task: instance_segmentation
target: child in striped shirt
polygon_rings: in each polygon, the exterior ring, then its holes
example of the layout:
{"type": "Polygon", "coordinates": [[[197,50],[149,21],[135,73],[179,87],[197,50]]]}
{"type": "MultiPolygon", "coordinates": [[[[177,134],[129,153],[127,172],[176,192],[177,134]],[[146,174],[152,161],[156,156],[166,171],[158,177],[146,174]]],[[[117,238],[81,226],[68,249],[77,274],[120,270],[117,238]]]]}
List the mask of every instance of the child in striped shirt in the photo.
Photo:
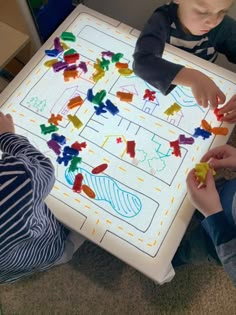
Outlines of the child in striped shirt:
{"type": "Polygon", "coordinates": [[[32,146],[26,138],[15,134],[14,126],[12,118],[9,114],[5,115],[0,111],[0,151],[2,151],[2,159],[0,159],[0,283],[10,282],[32,274],[37,271],[43,271],[55,265],[69,261],[72,257],[74,253],[84,240],[84,238],[76,233],[70,232],[56,219],[47,206],[44,200],[50,192],[53,186],[55,180],[54,175],[54,169],[49,159],[32,146]]]}
{"type": "MultiPolygon", "coordinates": [[[[144,27],[137,41],[134,56],[134,62],[133,67],[136,74],[166,95],[177,85],[189,86],[199,106],[215,108],[220,104],[225,103],[226,96],[213,81],[203,73],[195,69],[191,69],[175,63],[162,59],[165,43],[168,43],[206,60],[213,62],[216,60],[218,52],[224,54],[230,62],[236,63],[236,21],[225,14],[233,4],[233,0],[176,0],[156,9],[144,27]]],[[[232,122],[236,122],[236,105],[235,96],[220,110],[219,114],[225,114],[224,121],[232,122]]]]}

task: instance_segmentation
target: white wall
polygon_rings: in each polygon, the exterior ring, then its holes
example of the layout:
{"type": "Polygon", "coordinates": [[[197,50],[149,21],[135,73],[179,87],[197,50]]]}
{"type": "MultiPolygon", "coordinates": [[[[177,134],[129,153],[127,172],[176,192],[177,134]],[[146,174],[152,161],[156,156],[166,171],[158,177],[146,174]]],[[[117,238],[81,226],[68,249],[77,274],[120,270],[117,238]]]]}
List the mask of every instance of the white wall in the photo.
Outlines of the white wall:
{"type": "Polygon", "coordinates": [[[154,10],[157,7],[167,2],[168,1],[162,0],[158,0],[160,1],[154,0],[84,0],[84,4],[89,7],[93,9],[120,21],[133,27],[139,30],[141,30],[145,22],[154,10]]]}
{"type": "MultiPolygon", "coordinates": [[[[84,0],[84,4],[92,9],[93,9],[104,14],[122,22],[131,26],[139,30],[141,30],[144,24],[155,8],[163,4],[169,2],[164,0],[84,0]]],[[[236,73],[236,65],[229,63],[224,56],[219,56],[216,63],[236,73]]],[[[232,17],[236,19],[236,5],[234,5],[229,13],[232,17]]]]}

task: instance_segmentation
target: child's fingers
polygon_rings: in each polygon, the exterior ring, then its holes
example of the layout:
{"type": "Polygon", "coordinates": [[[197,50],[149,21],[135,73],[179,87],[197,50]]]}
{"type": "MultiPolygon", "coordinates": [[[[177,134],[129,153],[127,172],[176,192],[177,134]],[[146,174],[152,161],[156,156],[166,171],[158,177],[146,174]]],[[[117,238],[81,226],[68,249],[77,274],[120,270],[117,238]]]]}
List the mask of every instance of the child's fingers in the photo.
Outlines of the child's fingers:
{"type": "Polygon", "coordinates": [[[0,111],[0,118],[4,118],[4,117],[8,119],[13,120],[12,116],[10,115],[12,114],[6,114],[6,115],[0,111]]]}
{"type": "Polygon", "coordinates": [[[195,175],[195,169],[192,169],[188,174],[186,180],[187,186],[189,189],[193,189],[198,186],[199,183],[195,175]]]}
{"type": "Polygon", "coordinates": [[[228,102],[224,105],[224,106],[219,109],[219,114],[223,114],[233,111],[235,108],[236,110],[236,101],[234,102],[230,101],[228,102]]]}
{"type": "Polygon", "coordinates": [[[6,116],[5,117],[10,120],[13,121],[13,119],[11,115],[12,114],[6,114],[6,116]]]}
{"type": "Polygon", "coordinates": [[[209,100],[210,108],[213,109],[217,108],[218,104],[218,98],[214,96],[211,96],[209,100]]]}
{"type": "Polygon", "coordinates": [[[232,96],[234,97],[231,97],[230,101],[229,99],[228,101],[224,106],[219,109],[219,114],[223,114],[228,112],[229,111],[234,110],[232,109],[236,108],[236,95],[232,96]]]}
{"type": "Polygon", "coordinates": [[[208,163],[209,163],[210,167],[215,170],[221,168],[221,164],[222,160],[214,159],[216,158],[211,158],[208,163]]]}
{"type": "Polygon", "coordinates": [[[194,95],[195,97],[195,99],[197,103],[199,106],[203,106],[204,108],[203,104],[203,100],[200,96],[194,95]]]}
{"type": "Polygon", "coordinates": [[[225,103],[226,97],[224,93],[219,89],[219,90],[217,94],[218,104],[224,104],[225,103]]]}
{"type": "Polygon", "coordinates": [[[212,187],[215,187],[215,183],[214,178],[212,172],[212,170],[208,170],[205,181],[206,186],[210,187],[214,186],[212,187]]]}
{"type": "Polygon", "coordinates": [[[225,145],[221,145],[223,146],[214,147],[216,148],[211,149],[203,155],[200,161],[201,162],[209,162],[211,158],[212,160],[213,158],[218,159],[222,159],[224,157],[226,149],[225,145]]]}
{"type": "MultiPolygon", "coordinates": [[[[201,101],[201,105],[203,108],[207,108],[209,104],[208,99],[207,98],[203,98],[201,101]]],[[[211,105],[210,104],[210,106],[211,106],[211,105]]]]}
{"type": "Polygon", "coordinates": [[[195,96],[196,101],[198,105],[204,107],[202,108],[207,108],[209,104],[209,101],[207,95],[198,95],[200,96],[195,96]]]}
{"type": "Polygon", "coordinates": [[[193,182],[194,170],[193,168],[188,174],[186,180],[187,185],[189,185],[189,184],[192,180],[193,182]]]}
{"type": "Polygon", "coordinates": [[[230,123],[235,123],[236,121],[236,114],[232,115],[226,115],[226,117],[221,118],[221,122],[222,121],[230,123]]]}
{"type": "Polygon", "coordinates": [[[207,162],[214,156],[216,156],[214,155],[218,153],[214,151],[213,150],[215,149],[208,151],[207,153],[203,155],[200,161],[201,162],[207,162]]]}

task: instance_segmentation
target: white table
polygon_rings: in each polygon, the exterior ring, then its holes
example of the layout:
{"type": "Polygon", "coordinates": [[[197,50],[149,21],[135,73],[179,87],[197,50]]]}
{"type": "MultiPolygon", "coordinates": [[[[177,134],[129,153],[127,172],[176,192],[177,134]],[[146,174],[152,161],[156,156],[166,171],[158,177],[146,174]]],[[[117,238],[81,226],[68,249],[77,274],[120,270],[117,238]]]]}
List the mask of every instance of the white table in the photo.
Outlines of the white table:
{"type": "MultiPolygon", "coordinates": [[[[138,32],[130,27],[91,10],[80,4],[43,46],[3,93],[1,99],[1,110],[12,114],[17,127],[17,132],[27,136],[43,153],[50,157],[55,166],[57,181],[47,201],[51,209],[59,219],[68,226],[140,271],[160,284],[172,280],[174,273],[171,262],[173,256],[193,214],[193,210],[186,197],[185,179],[188,172],[209,148],[226,142],[229,136],[212,136],[208,139],[196,138],[193,145],[181,145],[181,157],[173,156],[168,143],[177,139],[180,134],[190,137],[203,118],[214,126],[221,126],[211,111],[200,108],[196,103],[189,89],[178,87],[165,98],[156,89],[156,100],[148,101],[143,99],[145,89],[152,88],[133,74],[127,77],[121,76],[112,62],[103,78],[96,83],[92,78],[94,71],[93,65],[97,58],[101,58],[101,52],[110,50],[115,53],[123,53],[122,62],[128,62],[131,68],[133,51],[138,32]],[[62,115],[64,119],[60,122],[58,133],[67,136],[67,145],[71,145],[74,141],[87,142],[87,147],[81,152],[82,162],[78,171],[84,175],[84,183],[94,190],[97,198],[91,199],[83,193],[77,194],[72,191],[71,181],[74,175],[67,174],[66,167],[55,162],[57,157],[48,147],[46,141],[50,140],[50,135],[42,135],[39,125],[45,124],[52,113],[62,115]],[[76,42],[65,42],[80,53],[80,61],[87,62],[88,73],[79,72],[79,78],[65,83],[61,72],[56,73],[44,66],[45,61],[51,59],[44,54],[45,49],[53,49],[53,39],[64,31],[72,32],[76,37],[76,42]],[[110,99],[119,109],[118,115],[112,116],[109,112],[97,117],[93,105],[86,98],[88,88],[93,88],[94,95],[103,89],[107,92],[106,99],[110,99]],[[68,110],[66,105],[71,98],[79,95],[85,100],[82,106],[73,110],[70,114],[76,114],[83,123],[83,127],[79,129],[74,128],[67,118],[68,110]],[[121,102],[116,96],[117,91],[130,92],[134,94],[132,103],[121,102]],[[133,160],[126,152],[126,140],[134,140],[136,144],[136,155],[133,160]],[[163,112],[175,102],[181,105],[181,111],[173,116],[168,116],[163,112]],[[94,175],[90,171],[101,163],[107,163],[108,167],[102,174],[94,175]]],[[[235,93],[235,74],[167,45],[165,53],[165,58],[199,69],[212,77],[227,94],[228,98],[235,93]]],[[[230,133],[233,126],[228,125],[230,133]]]]}

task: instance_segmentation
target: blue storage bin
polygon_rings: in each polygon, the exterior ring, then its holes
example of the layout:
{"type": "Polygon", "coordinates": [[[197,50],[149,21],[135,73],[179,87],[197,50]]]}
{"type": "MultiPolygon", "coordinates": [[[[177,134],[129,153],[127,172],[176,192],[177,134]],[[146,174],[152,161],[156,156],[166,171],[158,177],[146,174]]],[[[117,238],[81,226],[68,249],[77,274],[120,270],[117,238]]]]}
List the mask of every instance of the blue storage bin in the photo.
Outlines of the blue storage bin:
{"type": "Polygon", "coordinates": [[[39,36],[42,42],[45,42],[64,20],[72,11],[76,7],[71,3],[74,1],[70,0],[28,0],[28,4],[32,13],[36,26],[38,30],[39,36]]]}

